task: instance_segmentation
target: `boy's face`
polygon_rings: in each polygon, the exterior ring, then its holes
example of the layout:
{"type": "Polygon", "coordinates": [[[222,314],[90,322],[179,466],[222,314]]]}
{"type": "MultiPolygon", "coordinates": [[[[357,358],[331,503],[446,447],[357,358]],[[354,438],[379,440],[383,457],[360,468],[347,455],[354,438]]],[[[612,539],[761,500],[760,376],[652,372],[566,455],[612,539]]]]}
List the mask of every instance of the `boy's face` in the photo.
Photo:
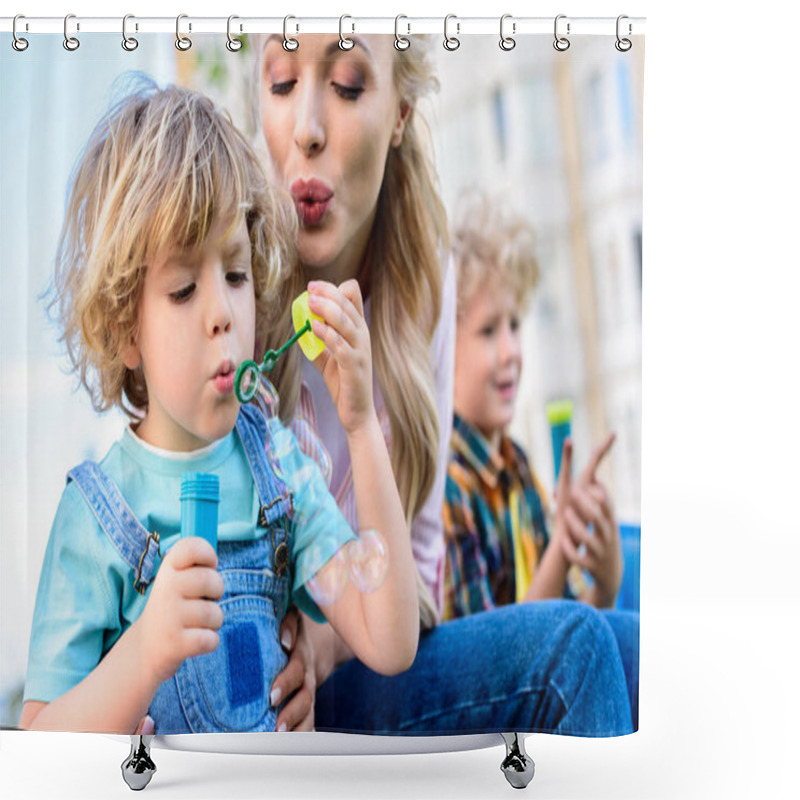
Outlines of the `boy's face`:
{"type": "Polygon", "coordinates": [[[454,399],[455,410],[463,419],[479,429],[494,447],[498,446],[503,429],[512,421],[522,362],[518,307],[514,292],[505,286],[503,281],[493,276],[479,284],[472,297],[460,311],[457,328],[455,364],[454,399]]]}
{"type": "Polygon", "coordinates": [[[250,244],[246,223],[242,220],[226,234],[227,225],[217,221],[200,247],[192,251],[172,249],[159,253],[147,267],[139,305],[137,334],[123,354],[126,366],[132,369],[142,364],[150,407],[136,432],[146,441],[160,448],[176,451],[195,450],[227,435],[234,426],[240,408],[233,387],[236,370],[243,360],[253,358],[255,335],[255,303],[250,244]]]}

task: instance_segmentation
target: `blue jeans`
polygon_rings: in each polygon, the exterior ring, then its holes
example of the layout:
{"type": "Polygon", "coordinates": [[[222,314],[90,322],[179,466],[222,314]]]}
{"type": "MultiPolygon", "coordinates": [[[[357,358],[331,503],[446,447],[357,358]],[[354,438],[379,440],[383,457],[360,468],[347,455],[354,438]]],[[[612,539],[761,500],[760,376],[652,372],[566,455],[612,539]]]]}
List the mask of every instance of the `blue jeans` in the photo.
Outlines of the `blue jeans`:
{"type": "Polygon", "coordinates": [[[421,636],[416,660],[408,671],[392,677],[378,675],[354,659],[339,667],[318,689],[315,708],[316,730],[385,734],[462,734],[496,732],[544,732],[588,736],[610,736],[632,733],[630,701],[618,647],[611,627],[598,610],[574,601],[554,600],[507,606],[444,623],[421,636]]]}
{"type": "Polygon", "coordinates": [[[632,722],[634,731],[638,730],[639,690],[639,612],[607,609],[603,609],[600,613],[609,624],[616,638],[624,671],[631,709],[632,722]]]}

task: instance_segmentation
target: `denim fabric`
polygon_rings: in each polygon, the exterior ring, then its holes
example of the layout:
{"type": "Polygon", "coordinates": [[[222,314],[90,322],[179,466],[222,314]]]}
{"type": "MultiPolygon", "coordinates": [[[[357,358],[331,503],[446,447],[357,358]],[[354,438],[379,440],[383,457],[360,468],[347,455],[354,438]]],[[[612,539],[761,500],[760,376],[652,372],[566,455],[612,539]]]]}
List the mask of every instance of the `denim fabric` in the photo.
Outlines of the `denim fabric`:
{"type": "MultiPolygon", "coordinates": [[[[221,603],[224,619],[218,647],[211,653],[185,660],[172,679],[161,684],[148,711],[154,721],[156,734],[196,732],[259,731],[274,731],[277,713],[269,704],[269,691],[274,679],[287,663],[287,658],[279,643],[279,629],[289,584],[288,576],[278,577],[271,572],[273,546],[269,536],[251,542],[219,543],[218,569],[223,579],[224,593],[221,603]]],[[[275,529],[277,545],[281,540],[279,530],[275,529]]]]}
{"type": "Polygon", "coordinates": [[[556,600],[504,606],[444,623],[421,637],[416,659],[409,671],[393,677],[379,676],[354,659],[339,668],[317,691],[315,717],[317,730],[386,734],[459,734],[493,732],[544,732],[585,736],[611,736],[632,733],[631,710],[619,649],[605,615],[588,605],[572,601],[556,600]]]}
{"type": "MultiPolygon", "coordinates": [[[[285,667],[287,659],[279,643],[279,626],[287,606],[291,571],[286,568],[280,576],[274,571],[274,557],[278,547],[288,541],[289,525],[287,515],[293,511],[292,494],[270,465],[265,449],[266,425],[258,411],[243,406],[236,425],[249,462],[261,506],[260,525],[269,529],[259,540],[218,543],[218,569],[223,579],[224,594],[220,603],[224,616],[219,645],[212,653],[185,660],[174,677],[159,686],[149,711],[158,734],[230,731],[274,731],[277,712],[269,703],[269,688],[277,674],[285,667]]],[[[70,474],[111,542],[126,562],[131,553],[143,553],[149,534],[130,510],[119,488],[95,465],[86,463],[70,474]]],[[[154,578],[156,563],[143,578],[143,584],[154,578]]]]}
{"type": "Polygon", "coordinates": [[[639,690],[639,611],[605,609],[600,612],[610,626],[616,638],[622,662],[631,708],[632,722],[634,731],[638,730],[639,690]]]}

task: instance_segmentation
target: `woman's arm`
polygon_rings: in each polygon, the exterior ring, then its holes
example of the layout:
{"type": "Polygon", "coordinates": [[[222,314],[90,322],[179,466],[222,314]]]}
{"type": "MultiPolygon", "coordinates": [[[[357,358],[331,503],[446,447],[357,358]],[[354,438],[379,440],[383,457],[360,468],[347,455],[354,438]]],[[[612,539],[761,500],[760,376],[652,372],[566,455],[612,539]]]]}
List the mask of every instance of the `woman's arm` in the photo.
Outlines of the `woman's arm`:
{"type": "Polygon", "coordinates": [[[387,545],[389,565],[388,574],[382,586],[374,592],[361,593],[350,581],[342,598],[337,602],[322,609],[327,619],[361,661],[374,670],[383,674],[394,674],[409,668],[415,657],[419,631],[419,617],[415,570],[408,531],[383,436],[376,415],[372,423],[348,436],[358,517],[361,528],[380,531],[387,545]]]}
{"type": "Polygon", "coordinates": [[[322,374],[344,429],[350,454],[355,497],[360,528],[379,531],[388,546],[389,571],[383,585],[374,592],[361,593],[349,581],[343,596],[336,603],[321,607],[328,621],[360,660],[375,671],[391,674],[407,669],[415,657],[419,631],[419,610],[416,586],[416,574],[409,533],[389,457],[374,405],[372,382],[372,360],[369,334],[364,317],[362,300],[358,283],[352,279],[337,287],[325,282],[309,283],[310,308],[326,322],[313,321],[313,331],[327,346],[315,363],[322,374]]]}

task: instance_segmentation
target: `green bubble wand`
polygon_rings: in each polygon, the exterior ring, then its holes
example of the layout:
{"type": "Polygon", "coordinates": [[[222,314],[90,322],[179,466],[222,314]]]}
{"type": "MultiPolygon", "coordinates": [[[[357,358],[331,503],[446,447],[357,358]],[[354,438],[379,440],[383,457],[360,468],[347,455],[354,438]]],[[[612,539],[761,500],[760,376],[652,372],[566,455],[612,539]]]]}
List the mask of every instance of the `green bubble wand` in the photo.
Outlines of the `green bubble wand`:
{"type": "Polygon", "coordinates": [[[311,320],[307,319],[304,325],[284,344],[277,350],[268,350],[265,354],[263,361],[260,365],[252,359],[245,360],[239,367],[236,374],[234,387],[236,396],[241,404],[251,401],[257,392],[259,383],[259,377],[261,373],[266,374],[273,370],[280,356],[304,334],[311,331],[311,320]]]}

